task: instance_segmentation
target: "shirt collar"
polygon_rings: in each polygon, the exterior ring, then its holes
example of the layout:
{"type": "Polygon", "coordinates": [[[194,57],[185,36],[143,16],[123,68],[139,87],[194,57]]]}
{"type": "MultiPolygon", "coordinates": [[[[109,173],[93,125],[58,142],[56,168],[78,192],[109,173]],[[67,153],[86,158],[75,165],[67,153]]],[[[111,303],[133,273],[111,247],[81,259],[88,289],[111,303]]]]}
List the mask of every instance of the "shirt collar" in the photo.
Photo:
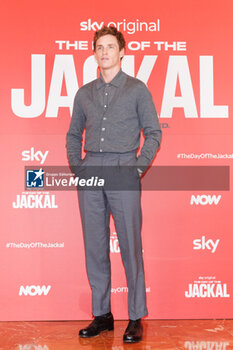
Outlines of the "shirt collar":
{"type": "MultiPolygon", "coordinates": [[[[116,75],[112,80],[112,81],[108,83],[108,85],[112,85],[116,87],[119,87],[123,81],[124,79],[124,74],[121,68],[118,73],[116,75]]],[[[100,76],[98,80],[97,78],[97,89],[99,89],[105,85],[107,85],[107,84],[104,80],[102,75],[100,72],[100,76]]]]}

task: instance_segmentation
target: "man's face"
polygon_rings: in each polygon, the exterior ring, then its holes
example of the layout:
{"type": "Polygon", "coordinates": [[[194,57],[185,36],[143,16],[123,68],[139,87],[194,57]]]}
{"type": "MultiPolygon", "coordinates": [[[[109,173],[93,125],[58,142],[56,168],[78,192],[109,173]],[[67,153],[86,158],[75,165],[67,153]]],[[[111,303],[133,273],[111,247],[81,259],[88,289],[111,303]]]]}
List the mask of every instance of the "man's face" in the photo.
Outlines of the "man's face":
{"type": "Polygon", "coordinates": [[[121,61],[121,56],[122,58],[124,54],[124,50],[123,48],[120,52],[118,42],[115,36],[109,34],[101,37],[97,40],[96,45],[96,50],[94,54],[98,65],[102,70],[111,69],[119,67],[120,69],[121,61]]]}

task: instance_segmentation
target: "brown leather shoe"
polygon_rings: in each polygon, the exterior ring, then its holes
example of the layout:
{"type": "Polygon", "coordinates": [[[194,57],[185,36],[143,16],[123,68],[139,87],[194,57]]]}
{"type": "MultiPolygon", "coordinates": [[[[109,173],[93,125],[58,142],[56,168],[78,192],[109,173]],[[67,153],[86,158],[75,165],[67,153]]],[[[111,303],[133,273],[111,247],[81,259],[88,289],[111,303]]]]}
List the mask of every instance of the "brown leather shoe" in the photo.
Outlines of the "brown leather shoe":
{"type": "Polygon", "coordinates": [[[143,328],[142,329],[141,319],[137,319],[139,320],[129,320],[129,322],[123,337],[123,341],[126,343],[134,343],[138,342],[142,340],[143,328]]]}
{"type": "Polygon", "coordinates": [[[109,331],[114,329],[114,322],[112,313],[111,312],[104,315],[98,316],[97,315],[94,319],[86,328],[80,330],[79,332],[79,336],[83,338],[88,338],[96,336],[100,333],[105,330],[109,330],[109,331]]]}

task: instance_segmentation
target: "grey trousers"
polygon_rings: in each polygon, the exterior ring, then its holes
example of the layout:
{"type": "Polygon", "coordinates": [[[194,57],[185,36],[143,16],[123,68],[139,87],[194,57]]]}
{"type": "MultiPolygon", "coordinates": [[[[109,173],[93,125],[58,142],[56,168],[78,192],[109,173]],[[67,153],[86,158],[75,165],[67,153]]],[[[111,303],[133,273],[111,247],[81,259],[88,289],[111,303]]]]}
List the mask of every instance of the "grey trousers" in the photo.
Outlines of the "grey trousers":
{"type": "MultiPolygon", "coordinates": [[[[79,202],[83,231],[85,250],[87,272],[92,292],[92,311],[94,316],[98,316],[110,312],[111,308],[110,298],[111,296],[111,277],[110,260],[109,256],[110,252],[110,231],[109,226],[110,212],[112,212],[118,237],[121,254],[126,274],[128,289],[128,309],[129,319],[134,320],[138,319],[147,315],[146,297],[144,271],[142,254],[141,231],[142,218],[141,207],[141,191],[136,191],[103,189],[91,191],[86,190],[78,191],[79,202]]],[[[87,166],[114,166],[135,165],[136,159],[136,151],[124,153],[100,153],[88,152],[81,165],[87,166]]],[[[131,181],[140,181],[139,176],[134,176],[131,181]]]]}

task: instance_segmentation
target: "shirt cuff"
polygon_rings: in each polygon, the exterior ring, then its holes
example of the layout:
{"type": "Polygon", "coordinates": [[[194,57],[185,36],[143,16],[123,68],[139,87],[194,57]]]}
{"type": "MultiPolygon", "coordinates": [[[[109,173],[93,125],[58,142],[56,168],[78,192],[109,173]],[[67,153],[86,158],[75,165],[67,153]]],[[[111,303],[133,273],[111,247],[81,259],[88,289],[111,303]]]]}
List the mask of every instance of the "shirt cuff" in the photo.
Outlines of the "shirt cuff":
{"type": "Polygon", "coordinates": [[[137,170],[140,176],[143,174],[143,170],[142,170],[139,168],[137,168],[137,170]]]}

